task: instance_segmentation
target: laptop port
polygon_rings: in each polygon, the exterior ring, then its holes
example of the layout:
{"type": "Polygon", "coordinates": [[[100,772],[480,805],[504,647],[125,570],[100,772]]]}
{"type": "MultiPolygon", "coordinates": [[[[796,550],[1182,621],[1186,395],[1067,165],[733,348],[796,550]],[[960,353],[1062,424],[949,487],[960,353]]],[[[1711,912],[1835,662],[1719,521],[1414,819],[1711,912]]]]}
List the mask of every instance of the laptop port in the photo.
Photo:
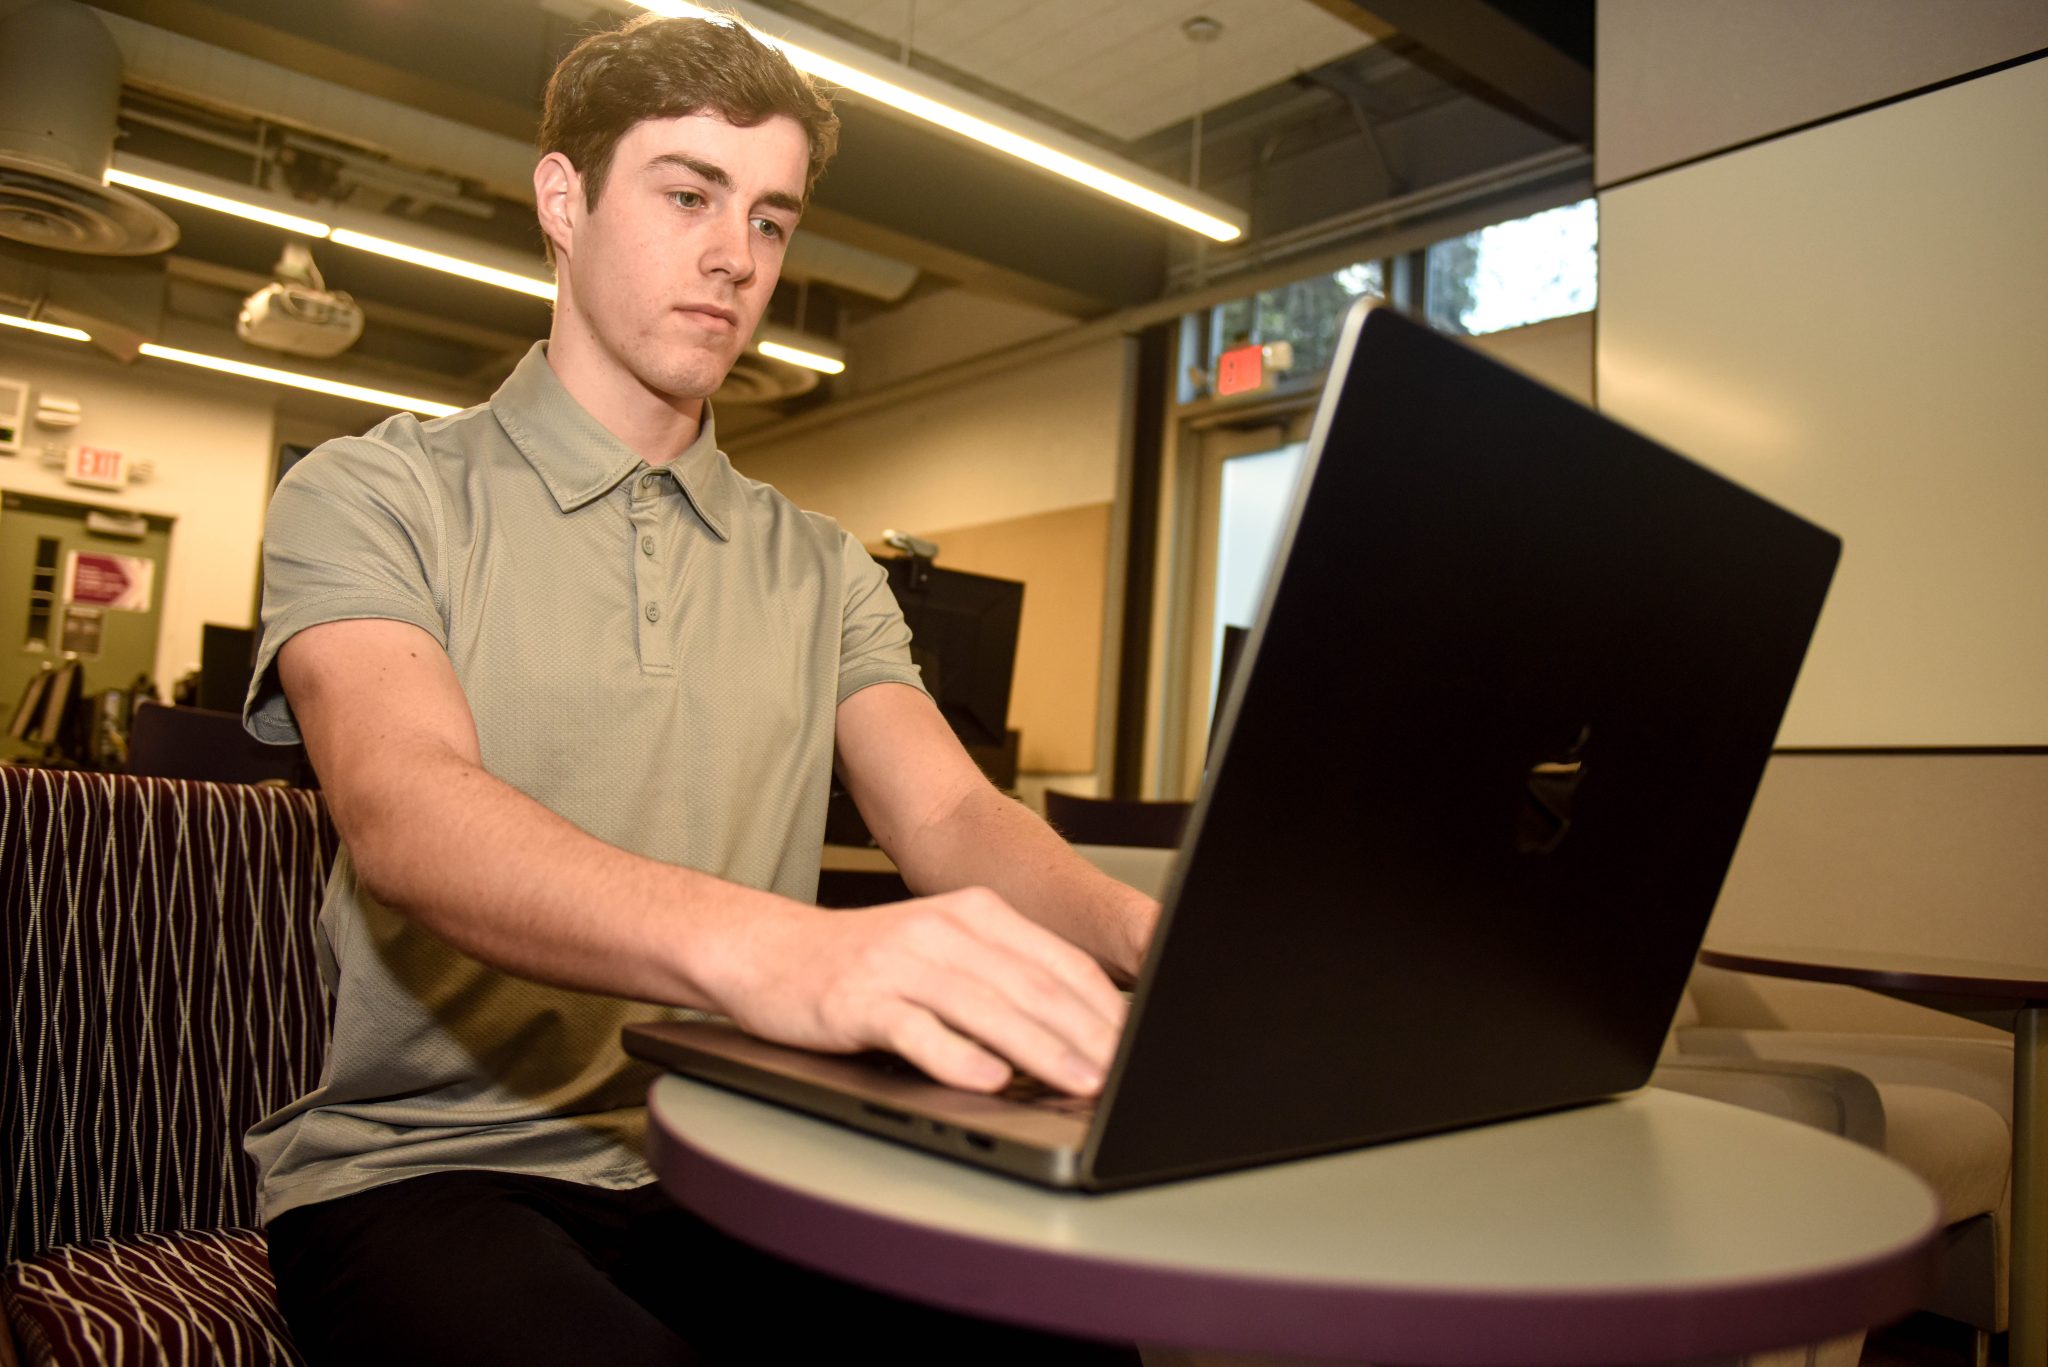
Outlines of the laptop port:
{"type": "Polygon", "coordinates": [[[908,1113],[869,1102],[862,1102],[863,1111],[875,1117],[888,1120],[900,1125],[909,1126],[913,1123],[912,1118],[908,1113]]]}
{"type": "Polygon", "coordinates": [[[963,1130],[962,1133],[968,1144],[977,1149],[991,1152],[995,1150],[996,1144],[994,1140],[988,1136],[976,1132],[963,1130]]]}

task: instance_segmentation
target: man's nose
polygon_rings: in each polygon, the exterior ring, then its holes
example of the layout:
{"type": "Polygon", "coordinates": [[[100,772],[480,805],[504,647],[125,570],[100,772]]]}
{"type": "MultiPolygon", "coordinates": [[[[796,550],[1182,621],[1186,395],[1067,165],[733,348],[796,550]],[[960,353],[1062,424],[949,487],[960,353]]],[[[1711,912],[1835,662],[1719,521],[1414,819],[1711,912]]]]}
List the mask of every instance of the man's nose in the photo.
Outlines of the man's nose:
{"type": "Polygon", "coordinates": [[[746,281],[755,271],[753,229],[746,215],[719,215],[704,246],[703,265],[706,273],[725,275],[736,283],[746,281]]]}

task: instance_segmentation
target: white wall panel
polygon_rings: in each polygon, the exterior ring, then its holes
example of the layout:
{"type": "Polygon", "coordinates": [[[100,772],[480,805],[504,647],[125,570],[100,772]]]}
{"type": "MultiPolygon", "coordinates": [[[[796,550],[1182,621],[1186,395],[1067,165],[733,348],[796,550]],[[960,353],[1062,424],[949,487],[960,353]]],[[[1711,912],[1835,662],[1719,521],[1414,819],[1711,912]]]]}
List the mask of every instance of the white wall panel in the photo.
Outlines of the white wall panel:
{"type": "Polygon", "coordinates": [[[1796,745],[2048,744],[2048,251],[2048,60],[2042,60],[1646,179],[1602,194],[1598,394],[1604,410],[1835,530],[1846,540],[1844,561],[1780,741],[1796,745]]]}

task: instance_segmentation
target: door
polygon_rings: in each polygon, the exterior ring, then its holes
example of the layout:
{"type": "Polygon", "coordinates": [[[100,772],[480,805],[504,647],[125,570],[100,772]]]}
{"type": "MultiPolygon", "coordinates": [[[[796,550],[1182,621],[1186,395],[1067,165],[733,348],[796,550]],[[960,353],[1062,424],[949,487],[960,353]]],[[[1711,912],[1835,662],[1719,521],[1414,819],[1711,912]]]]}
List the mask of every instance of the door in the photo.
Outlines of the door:
{"type": "MultiPolygon", "coordinates": [[[[84,694],[129,685],[139,675],[154,675],[171,526],[170,518],[106,509],[10,491],[0,496],[0,706],[11,717],[14,702],[37,673],[73,657],[82,663],[84,694]]],[[[27,754],[32,747],[0,737],[7,755],[27,754]]]]}
{"type": "Polygon", "coordinates": [[[1191,433],[1195,488],[1192,572],[1186,581],[1184,655],[1179,665],[1187,681],[1179,724],[1178,773],[1169,773],[1166,791],[1191,796],[1203,770],[1213,720],[1234,655],[1235,635],[1254,624],[1273,559],[1291,507],[1313,413],[1311,395],[1306,403],[1239,425],[1217,426],[1191,433]]]}

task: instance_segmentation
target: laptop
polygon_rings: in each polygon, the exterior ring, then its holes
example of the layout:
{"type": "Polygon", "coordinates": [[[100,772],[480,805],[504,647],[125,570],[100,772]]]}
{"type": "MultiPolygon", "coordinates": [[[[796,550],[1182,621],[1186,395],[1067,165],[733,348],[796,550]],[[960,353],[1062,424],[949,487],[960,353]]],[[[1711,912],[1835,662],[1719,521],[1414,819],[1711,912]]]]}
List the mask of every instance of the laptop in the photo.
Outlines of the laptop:
{"type": "Polygon", "coordinates": [[[1217,744],[1164,892],[1164,912],[1104,1088],[1092,1105],[1054,1096],[1050,1105],[959,1092],[881,1057],[830,1057],[763,1043],[716,1019],[631,1027],[626,1048],[677,1072],[1055,1188],[1109,1190],[1323,1153],[1595,1101],[1639,1088],[1648,1079],[1705,930],[1840,555],[1836,536],[1391,309],[1359,306],[1347,317],[1266,595],[1222,709],[1217,744]]]}

